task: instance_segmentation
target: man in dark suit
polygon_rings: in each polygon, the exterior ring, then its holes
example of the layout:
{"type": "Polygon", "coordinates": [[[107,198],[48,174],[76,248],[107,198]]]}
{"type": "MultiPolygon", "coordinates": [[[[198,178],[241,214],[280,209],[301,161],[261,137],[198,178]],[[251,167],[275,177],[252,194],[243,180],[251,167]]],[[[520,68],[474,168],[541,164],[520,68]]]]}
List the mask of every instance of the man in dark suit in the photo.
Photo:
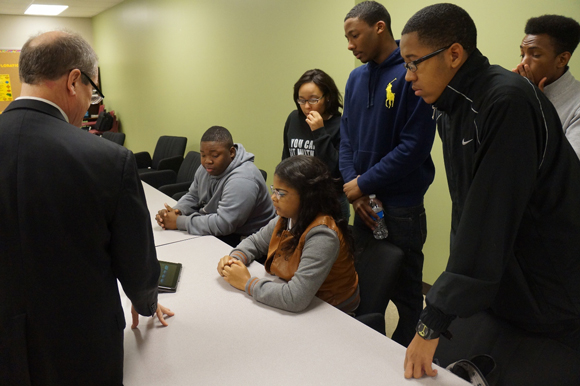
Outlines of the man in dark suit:
{"type": "Polygon", "coordinates": [[[117,278],[133,305],[133,328],[138,324],[138,313],[145,316],[156,315],[164,326],[163,314],[172,315],[170,311],[156,303],[159,268],[154,246],[149,215],[132,153],[125,148],[78,129],[91,102],[98,102],[102,96],[97,86],[97,57],[91,47],[81,37],[65,32],[54,31],[31,38],[22,48],[19,65],[23,96],[11,103],[0,117],[0,294],[0,385],[112,385],[123,384],[123,333],[125,321],[118,291],[117,278]]]}

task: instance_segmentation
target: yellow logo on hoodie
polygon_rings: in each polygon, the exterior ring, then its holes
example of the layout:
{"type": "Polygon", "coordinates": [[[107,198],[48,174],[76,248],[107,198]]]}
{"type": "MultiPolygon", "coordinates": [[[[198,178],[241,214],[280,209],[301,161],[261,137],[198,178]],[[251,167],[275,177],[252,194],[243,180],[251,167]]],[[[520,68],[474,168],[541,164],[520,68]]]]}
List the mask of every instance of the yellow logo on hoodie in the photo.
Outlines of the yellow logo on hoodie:
{"type": "Polygon", "coordinates": [[[398,79],[396,78],[395,78],[387,85],[386,92],[386,100],[385,104],[387,108],[392,108],[394,105],[395,97],[395,93],[392,92],[392,83],[398,79]]]}

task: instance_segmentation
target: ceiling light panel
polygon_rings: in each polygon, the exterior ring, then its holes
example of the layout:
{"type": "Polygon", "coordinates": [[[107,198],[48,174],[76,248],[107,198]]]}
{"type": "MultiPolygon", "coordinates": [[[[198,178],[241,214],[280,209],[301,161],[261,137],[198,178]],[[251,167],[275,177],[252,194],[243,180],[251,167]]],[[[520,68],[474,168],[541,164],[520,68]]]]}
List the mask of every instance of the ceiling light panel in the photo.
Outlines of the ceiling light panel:
{"type": "Polygon", "coordinates": [[[66,5],[48,5],[32,4],[25,12],[25,14],[30,15],[37,15],[54,16],[58,15],[69,7],[66,5]]]}

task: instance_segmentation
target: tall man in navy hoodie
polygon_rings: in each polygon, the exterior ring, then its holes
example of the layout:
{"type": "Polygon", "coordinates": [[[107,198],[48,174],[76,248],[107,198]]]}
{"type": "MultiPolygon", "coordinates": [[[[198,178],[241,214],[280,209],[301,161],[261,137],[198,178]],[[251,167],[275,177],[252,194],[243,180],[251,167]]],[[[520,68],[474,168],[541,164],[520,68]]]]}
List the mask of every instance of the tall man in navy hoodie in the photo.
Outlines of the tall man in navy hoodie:
{"type": "Polygon", "coordinates": [[[341,124],[341,140],[339,160],[339,167],[345,182],[344,190],[356,213],[354,225],[357,232],[370,232],[375,226],[374,213],[370,207],[368,195],[375,194],[384,207],[386,224],[389,231],[387,240],[401,248],[405,254],[395,293],[391,299],[397,307],[400,318],[392,339],[407,347],[414,336],[417,322],[423,306],[422,289],[423,245],[426,238],[426,218],[423,203],[423,197],[434,177],[434,166],[430,156],[435,130],[435,123],[431,115],[431,108],[420,98],[415,96],[413,90],[405,80],[405,67],[399,51],[398,42],[394,40],[390,24],[390,15],[383,5],[373,1],[358,3],[347,15],[344,24],[348,47],[359,60],[366,64],[352,71],[346,85],[344,109],[341,124]]]}

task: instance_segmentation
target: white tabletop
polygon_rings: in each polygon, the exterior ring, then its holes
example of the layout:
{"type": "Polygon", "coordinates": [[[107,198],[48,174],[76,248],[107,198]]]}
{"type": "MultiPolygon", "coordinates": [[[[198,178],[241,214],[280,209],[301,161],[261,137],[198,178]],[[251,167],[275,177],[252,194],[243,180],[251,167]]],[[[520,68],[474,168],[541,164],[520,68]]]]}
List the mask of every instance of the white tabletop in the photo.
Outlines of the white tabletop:
{"type": "Polygon", "coordinates": [[[146,198],[148,208],[151,217],[154,240],[156,247],[168,244],[186,240],[194,238],[198,236],[188,234],[186,231],[174,230],[165,230],[158,225],[155,219],[155,216],[159,210],[163,209],[165,202],[172,207],[176,202],[174,199],[168,196],[144,182],[142,182],[143,187],[146,198]]]}
{"type": "MultiPolygon", "coordinates": [[[[159,302],[173,310],[177,314],[168,320],[169,326],[165,328],[154,318],[141,317],[141,324],[133,331],[129,325],[125,331],[125,385],[298,385],[468,385],[440,367],[438,377],[410,381],[403,378],[403,364],[405,349],[401,346],[317,298],[305,311],[295,314],[260,304],[243,292],[232,287],[217,274],[218,259],[230,252],[231,247],[209,235],[193,239],[157,247],[158,259],[183,263],[183,269],[176,293],[159,294],[159,302]]],[[[263,277],[267,275],[262,265],[253,262],[249,268],[253,275],[263,277]]],[[[122,300],[127,320],[130,326],[130,303],[124,295],[122,300]]]]}

